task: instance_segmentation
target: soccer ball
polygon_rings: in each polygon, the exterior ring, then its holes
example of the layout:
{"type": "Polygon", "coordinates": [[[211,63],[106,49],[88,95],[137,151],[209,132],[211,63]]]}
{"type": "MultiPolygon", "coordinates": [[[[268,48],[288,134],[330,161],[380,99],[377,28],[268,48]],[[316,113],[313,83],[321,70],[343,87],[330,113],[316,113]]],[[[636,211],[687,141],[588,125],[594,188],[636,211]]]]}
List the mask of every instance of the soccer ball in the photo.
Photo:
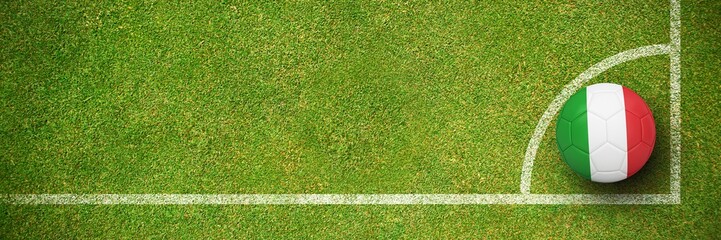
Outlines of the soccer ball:
{"type": "Polygon", "coordinates": [[[608,83],[602,83],[589,86],[580,90],[569,98],[563,107],[556,124],[556,139],[563,161],[581,176],[592,181],[607,183],[621,181],[635,174],[645,165],[651,154],[655,144],[656,131],[653,116],[648,106],[641,97],[631,90],[620,85],[608,83]]]}

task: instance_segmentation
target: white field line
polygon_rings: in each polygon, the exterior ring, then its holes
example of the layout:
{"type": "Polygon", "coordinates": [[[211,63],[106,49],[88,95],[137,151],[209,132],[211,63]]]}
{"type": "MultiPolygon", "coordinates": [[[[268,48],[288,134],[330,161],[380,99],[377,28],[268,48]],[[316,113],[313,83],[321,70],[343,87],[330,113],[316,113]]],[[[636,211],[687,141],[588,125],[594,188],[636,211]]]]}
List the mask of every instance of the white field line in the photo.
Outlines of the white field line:
{"type": "Polygon", "coordinates": [[[605,59],[585,71],[570,83],[566,85],[562,91],[553,101],[540,120],[528,145],[523,165],[521,184],[521,194],[10,194],[0,195],[0,204],[50,204],[54,205],[97,204],[172,204],[176,205],[189,204],[303,204],[410,204],[677,204],[681,203],[680,190],[681,125],[680,112],[680,4],[678,0],[671,0],[670,21],[670,45],[650,45],[626,51],[605,59]],[[599,74],[616,65],[639,58],[665,54],[670,54],[671,120],[671,194],[530,194],[531,178],[533,163],[539,145],[552,118],[556,115],[563,103],[585,83],[599,74]]]}
{"type": "Polygon", "coordinates": [[[530,194],[531,180],[534,160],[539,146],[552,120],[557,114],[565,102],[587,82],[605,71],[617,65],[630,61],[645,57],[668,54],[671,52],[671,47],[666,44],[659,44],[640,47],[635,49],[628,50],[607,58],[589,68],[565,86],[561,92],[556,96],[542,116],[537,125],[528,145],[523,163],[520,189],[523,194],[530,194]]]}
{"type": "Polygon", "coordinates": [[[681,41],[680,37],[681,18],[680,13],[681,9],[679,0],[671,0],[670,23],[670,36],[671,40],[670,49],[670,108],[670,123],[671,129],[670,133],[671,149],[671,158],[670,193],[680,197],[681,191],[681,101],[681,41]]]}
{"type": "Polygon", "coordinates": [[[17,194],[0,197],[1,203],[18,205],[22,204],[39,205],[37,204],[64,205],[88,204],[95,205],[186,205],[194,204],[215,205],[316,205],[402,205],[425,204],[676,204],[680,202],[679,196],[671,194],[17,194]]]}

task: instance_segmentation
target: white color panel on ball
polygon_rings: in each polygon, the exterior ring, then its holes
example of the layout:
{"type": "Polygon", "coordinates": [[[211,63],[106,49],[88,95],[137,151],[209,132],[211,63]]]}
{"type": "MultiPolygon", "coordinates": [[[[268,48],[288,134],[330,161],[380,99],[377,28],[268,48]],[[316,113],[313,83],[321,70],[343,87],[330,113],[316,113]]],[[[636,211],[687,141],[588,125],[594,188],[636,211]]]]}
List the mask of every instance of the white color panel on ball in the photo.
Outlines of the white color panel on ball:
{"type": "Polygon", "coordinates": [[[587,112],[588,130],[591,172],[591,180],[597,182],[614,182],[622,180],[627,177],[627,150],[625,106],[622,86],[616,84],[602,83],[588,86],[587,91],[587,112]]]}

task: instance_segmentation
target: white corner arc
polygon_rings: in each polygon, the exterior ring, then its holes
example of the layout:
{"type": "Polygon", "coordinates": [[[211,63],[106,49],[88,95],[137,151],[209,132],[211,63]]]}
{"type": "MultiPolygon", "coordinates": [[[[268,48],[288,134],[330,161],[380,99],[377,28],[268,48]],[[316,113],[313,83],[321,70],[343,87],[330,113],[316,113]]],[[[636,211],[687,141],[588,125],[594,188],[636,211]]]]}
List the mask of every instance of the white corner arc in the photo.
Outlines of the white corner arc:
{"type": "Polygon", "coordinates": [[[666,44],[659,44],[645,46],[625,51],[607,58],[589,68],[565,86],[561,92],[557,95],[543,114],[536,127],[527,147],[522,168],[522,172],[520,189],[523,194],[530,194],[531,180],[533,165],[538,148],[552,120],[557,114],[565,102],[586,83],[598,75],[615,66],[623,63],[641,58],[660,55],[672,54],[672,47],[666,44]]]}
{"type": "Polygon", "coordinates": [[[681,38],[680,34],[681,28],[681,8],[679,0],[670,0],[670,44],[651,45],[625,51],[605,59],[586,70],[564,87],[560,94],[553,100],[539,121],[530,140],[526,151],[522,168],[520,190],[522,194],[530,194],[532,170],[538,147],[552,119],[571,95],[577,91],[582,85],[594,77],[614,66],[640,58],[665,54],[669,55],[670,65],[670,110],[671,160],[670,195],[680,202],[681,168],[681,102],[681,38]]]}

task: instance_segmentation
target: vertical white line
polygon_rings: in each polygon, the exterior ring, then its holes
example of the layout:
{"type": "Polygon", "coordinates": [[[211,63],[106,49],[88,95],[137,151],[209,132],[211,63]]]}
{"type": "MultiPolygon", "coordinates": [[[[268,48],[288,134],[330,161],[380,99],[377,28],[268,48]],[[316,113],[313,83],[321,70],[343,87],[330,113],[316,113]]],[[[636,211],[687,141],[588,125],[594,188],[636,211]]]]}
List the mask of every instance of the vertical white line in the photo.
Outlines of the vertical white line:
{"type": "Polygon", "coordinates": [[[680,47],[681,39],[680,33],[681,29],[681,18],[680,13],[681,9],[679,0],[670,0],[671,7],[670,14],[670,37],[671,41],[670,48],[670,103],[671,147],[671,165],[670,188],[671,194],[677,196],[680,202],[681,174],[680,176],[681,166],[680,160],[681,156],[681,67],[681,45],[680,47]]]}
{"type": "Polygon", "coordinates": [[[0,204],[26,205],[115,205],[119,204],[128,205],[224,205],[228,204],[251,205],[281,205],[294,204],[313,205],[317,204],[322,205],[340,204],[347,205],[379,205],[443,204],[677,204],[673,194],[14,194],[12,195],[0,195],[0,204]]]}

